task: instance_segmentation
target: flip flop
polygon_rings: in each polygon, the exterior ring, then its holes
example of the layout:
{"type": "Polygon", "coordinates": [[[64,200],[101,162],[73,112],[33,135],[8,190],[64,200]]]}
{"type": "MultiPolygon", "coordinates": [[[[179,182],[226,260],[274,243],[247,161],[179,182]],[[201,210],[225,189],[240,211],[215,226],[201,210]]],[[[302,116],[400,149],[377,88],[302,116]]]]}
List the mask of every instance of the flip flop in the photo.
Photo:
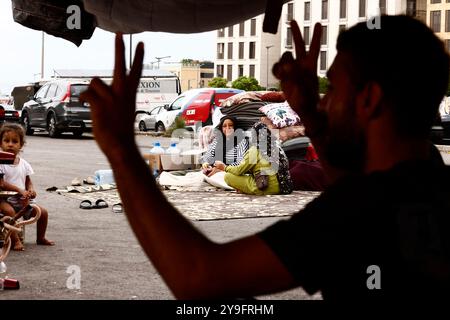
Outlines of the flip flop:
{"type": "Polygon", "coordinates": [[[71,186],[81,186],[81,182],[79,178],[74,178],[71,183],[71,186]]]}
{"type": "Polygon", "coordinates": [[[115,203],[117,204],[113,204],[112,207],[112,211],[115,213],[122,213],[123,211],[123,207],[122,203],[115,203]]]}
{"type": "Polygon", "coordinates": [[[81,201],[81,202],[79,207],[82,209],[92,209],[93,207],[92,202],[89,200],[85,200],[81,201]]]}
{"type": "Polygon", "coordinates": [[[92,207],[98,209],[107,208],[108,206],[107,202],[105,200],[101,199],[97,199],[94,206],[92,207]]]}

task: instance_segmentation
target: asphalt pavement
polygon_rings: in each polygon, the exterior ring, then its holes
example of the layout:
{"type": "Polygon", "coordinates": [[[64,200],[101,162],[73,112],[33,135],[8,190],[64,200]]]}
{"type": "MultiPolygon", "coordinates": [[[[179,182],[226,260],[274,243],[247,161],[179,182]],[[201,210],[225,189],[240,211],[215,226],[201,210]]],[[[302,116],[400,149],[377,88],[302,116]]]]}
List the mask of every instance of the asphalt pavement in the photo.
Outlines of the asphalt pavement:
{"type": "MultiPolygon", "coordinates": [[[[0,299],[138,299],[165,300],[174,298],[140,247],[124,215],[112,212],[111,208],[86,210],[79,209],[79,200],[44,191],[51,186],[61,187],[68,185],[76,177],[82,179],[94,174],[96,170],[109,168],[109,164],[92,137],[87,136],[77,139],[68,134],[58,139],[50,139],[43,132],[27,138],[22,157],[31,163],[35,172],[32,179],[38,194],[37,202],[49,210],[49,221],[47,237],[57,243],[54,247],[39,246],[35,244],[36,227],[33,225],[26,227],[25,252],[11,252],[6,260],[8,277],[18,279],[22,288],[18,290],[0,291],[0,299]]],[[[214,241],[225,242],[254,233],[279,220],[281,218],[257,218],[253,219],[223,220],[194,222],[195,225],[214,241]]],[[[260,299],[311,299],[300,288],[273,295],[258,297],[260,299]]],[[[137,137],[138,145],[145,151],[150,149],[154,141],[158,140],[165,146],[169,145],[171,139],[140,135],[137,137]]],[[[317,294],[314,299],[321,298],[317,294]]]]}
{"type": "MultiPolygon", "coordinates": [[[[173,296],[151,264],[138,243],[124,215],[112,212],[111,208],[87,210],[79,209],[79,200],[44,191],[49,187],[55,186],[59,187],[66,186],[76,177],[83,179],[100,169],[109,169],[109,164],[91,136],[87,136],[77,139],[68,134],[59,139],[50,139],[43,133],[28,137],[22,156],[31,163],[35,172],[32,179],[38,194],[37,202],[49,210],[49,223],[47,237],[57,243],[54,247],[36,246],[35,241],[35,225],[27,226],[26,231],[25,252],[11,252],[5,262],[8,268],[7,275],[20,281],[21,289],[12,291],[0,291],[0,299],[145,299],[158,300],[173,299],[173,296]]],[[[254,233],[283,218],[257,218],[253,219],[222,220],[194,222],[195,225],[214,241],[225,242],[254,233]]],[[[301,288],[277,294],[258,297],[260,299],[320,299],[320,294],[310,298],[301,288]]],[[[148,151],[155,141],[159,141],[167,148],[171,139],[144,135],[137,135],[137,141],[143,152],[148,151]]],[[[450,149],[442,146],[441,151],[447,163],[450,163],[450,149]]]]}

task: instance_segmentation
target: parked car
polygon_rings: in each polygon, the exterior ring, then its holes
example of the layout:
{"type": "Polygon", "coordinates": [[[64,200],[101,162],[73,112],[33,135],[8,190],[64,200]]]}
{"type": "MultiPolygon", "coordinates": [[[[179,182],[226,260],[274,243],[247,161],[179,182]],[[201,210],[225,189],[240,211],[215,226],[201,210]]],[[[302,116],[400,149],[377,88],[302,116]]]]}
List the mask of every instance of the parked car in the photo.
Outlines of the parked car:
{"type": "Polygon", "coordinates": [[[164,131],[171,126],[174,122],[177,116],[180,116],[185,107],[196,95],[199,92],[204,89],[192,89],[187,91],[186,91],[178,96],[172,103],[168,105],[164,105],[163,108],[167,111],[159,113],[156,117],[156,131],[160,132],[164,131]]]}
{"type": "Polygon", "coordinates": [[[20,111],[16,110],[15,111],[14,105],[8,104],[0,104],[0,123],[6,122],[19,123],[20,121],[20,111]]]}
{"type": "Polygon", "coordinates": [[[243,92],[243,90],[228,88],[205,88],[197,91],[196,93],[184,107],[182,111],[182,116],[185,120],[185,125],[195,130],[197,127],[212,124],[212,115],[216,107],[220,107],[221,102],[231,96],[243,92]]]}
{"type": "Polygon", "coordinates": [[[23,105],[21,117],[21,121],[23,124],[27,135],[33,134],[35,129],[43,129],[47,130],[50,137],[57,137],[63,132],[71,132],[78,137],[84,133],[92,130],[92,124],[89,103],[82,103],[79,98],[80,94],[87,89],[90,81],[80,80],[70,80],[66,79],[62,80],[51,80],[41,87],[31,99],[23,105]]]}
{"type": "Polygon", "coordinates": [[[153,130],[158,131],[156,124],[157,124],[157,117],[162,113],[164,113],[168,111],[163,107],[165,106],[159,106],[155,108],[154,108],[147,114],[143,114],[138,117],[137,116],[138,123],[138,127],[140,131],[144,131],[153,130]]]}

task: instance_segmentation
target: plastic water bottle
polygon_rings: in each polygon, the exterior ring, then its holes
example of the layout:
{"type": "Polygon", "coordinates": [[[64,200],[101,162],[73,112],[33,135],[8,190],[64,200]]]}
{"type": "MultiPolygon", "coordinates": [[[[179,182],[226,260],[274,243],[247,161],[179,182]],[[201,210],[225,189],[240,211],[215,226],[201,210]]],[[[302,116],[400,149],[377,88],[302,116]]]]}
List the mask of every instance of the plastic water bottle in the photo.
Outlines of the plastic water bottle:
{"type": "Polygon", "coordinates": [[[164,148],[162,148],[160,142],[155,142],[153,147],[154,148],[150,149],[150,153],[153,154],[164,154],[165,152],[164,148]]]}
{"type": "MultiPolygon", "coordinates": [[[[149,150],[151,154],[164,154],[165,152],[164,148],[162,148],[160,142],[155,142],[153,148],[149,150]]],[[[159,175],[159,171],[158,168],[154,168],[153,171],[153,176],[156,177],[159,175]]]]}
{"type": "Polygon", "coordinates": [[[113,172],[112,170],[97,170],[95,173],[95,184],[98,185],[106,184],[110,184],[115,182],[113,172]]]}
{"type": "Polygon", "coordinates": [[[167,154],[180,154],[181,152],[181,150],[177,147],[176,143],[172,143],[169,148],[164,152],[167,154]]]}

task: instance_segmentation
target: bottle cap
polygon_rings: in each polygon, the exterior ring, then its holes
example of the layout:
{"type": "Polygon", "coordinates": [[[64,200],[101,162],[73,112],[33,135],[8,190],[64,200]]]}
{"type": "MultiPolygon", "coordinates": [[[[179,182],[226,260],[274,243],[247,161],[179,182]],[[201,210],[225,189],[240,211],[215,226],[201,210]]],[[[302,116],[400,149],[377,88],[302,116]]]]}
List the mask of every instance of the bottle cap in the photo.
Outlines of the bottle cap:
{"type": "Polygon", "coordinates": [[[157,147],[161,146],[160,142],[156,142],[155,141],[154,146],[157,147]]]}

